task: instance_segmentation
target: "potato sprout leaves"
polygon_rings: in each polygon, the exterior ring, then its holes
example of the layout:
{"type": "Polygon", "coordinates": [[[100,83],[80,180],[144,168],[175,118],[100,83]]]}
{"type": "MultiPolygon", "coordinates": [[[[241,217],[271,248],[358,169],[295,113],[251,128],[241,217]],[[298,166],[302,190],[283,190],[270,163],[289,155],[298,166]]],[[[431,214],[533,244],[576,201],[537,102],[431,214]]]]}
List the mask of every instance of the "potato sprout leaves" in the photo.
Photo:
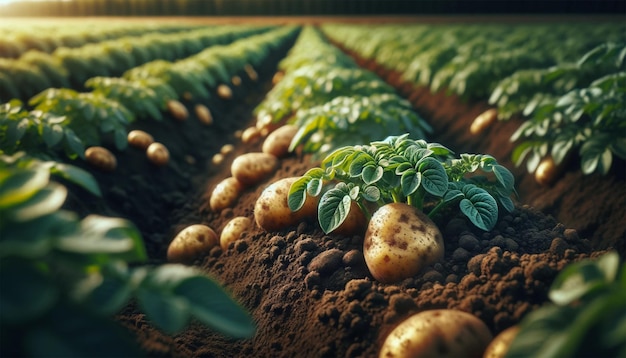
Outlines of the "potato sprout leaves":
{"type": "Polygon", "coordinates": [[[574,356],[626,356],[626,308],[623,304],[626,300],[626,265],[620,265],[620,258],[617,252],[611,251],[596,259],[588,259],[571,264],[559,273],[548,292],[552,302],[530,313],[521,323],[519,332],[511,344],[506,357],[524,357],[531,351],[535,357],[574,356]]]}
{"type": "Polygon", "coordinates": [[[137,230],[128,220],[91,215],[81,219],[73,212],[61,209],[68,191],[64,186],[50,180],[52,175],[59,176],[77,184],[94,194],[101,195],[96,182],[88,173],[74,167],[54,162],[42,162],[19,154],[11,157],[0,156],[0,331],[5,332],[23,332],[24,341],[10,341],[12,336],[3,334],[1,343],[4,347],[21,345],[31,355],[64,355],[69,351],[85,356],[131,355],[136,353],[131,343],[125,344],[123,333],[109,320],[110,316],[118,312],[134,297],[151,321],[166,333],[172,334],[181,331],[192,317],[214,329],[235,337],[250,337],[255,329],[250,317],[216,282],[194,268],[171,264],[156,267],[132,265],[147,260],[142,238],[137,230]],[[97,345],[85,344],[85,340],[99,340],[97,345]]]}
{"type": "Polygon", "coordinates": [[[426,199],[434,201],[435,206],[429,213],[430,218],[435,216],[442,208],[457,204],[462,213],[476,226],[484,230],[492,230],[498,218],[498,207],[502,206],[506,211],[513,211],[514,205],[510,195],[514,193],[514,178],[507,168],[500,165],[490,155],[464,154],[454,159],[449,149],[437,143],[428,143],[423,140],[410,140],[406,134],[401,136],[391,136],[382,141],[373,142],[368,145],[341,147],[330,154],[322,161],[321,168],[312,168],[291,186],[287,203],[292,211],[297,211],[303,206],[307,196],[321,196],[318,208],[318,217],[321,228],[327,233],[337,228],[346,218],[350,209],[351,201],[355,201],[367,217],[371,216],[369,210],[373,203],[379,206],[393,202],[404,202],[423,210],[426,199]],[[476,175],[479,170],[487,175],[476,175]]]}

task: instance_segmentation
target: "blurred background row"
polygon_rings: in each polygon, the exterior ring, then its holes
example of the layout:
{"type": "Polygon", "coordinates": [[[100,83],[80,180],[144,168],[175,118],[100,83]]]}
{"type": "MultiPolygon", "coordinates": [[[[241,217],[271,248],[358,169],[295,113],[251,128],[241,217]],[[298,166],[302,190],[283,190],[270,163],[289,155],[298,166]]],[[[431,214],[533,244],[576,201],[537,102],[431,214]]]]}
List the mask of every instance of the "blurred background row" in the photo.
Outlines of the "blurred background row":
{"type": "Polygon", "coordinates": [[[0,0],[0,17],[19,16],[225,16],[256,16],[265,15],[278,16],[309,15],[409,15],[432,14],[495,14],[499,13],[530,14],[603,14],[624,15],[626,20],[626,0],[593,0],[589,1],[577,0],[515,0],[511,1],[503,0],[0,0]]]}

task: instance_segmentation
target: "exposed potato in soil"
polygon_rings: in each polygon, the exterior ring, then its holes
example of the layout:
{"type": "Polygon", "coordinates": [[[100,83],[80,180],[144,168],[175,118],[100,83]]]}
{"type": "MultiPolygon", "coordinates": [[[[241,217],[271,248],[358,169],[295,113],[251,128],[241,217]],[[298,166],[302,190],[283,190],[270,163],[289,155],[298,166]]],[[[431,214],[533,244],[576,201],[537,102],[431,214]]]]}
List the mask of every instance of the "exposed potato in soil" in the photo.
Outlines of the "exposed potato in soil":
{"type": "Polygon", "coordinates": [[[263,143],[262,147],[262,151],[265,153],[271,154],[279,158],[283,158],[289,154],[289,147],[299,128],[296,125],[284,125],[278,128],[269,134],[263,143]]]}
{"type": "Polygon", "coordinates": [[[129,145],[138,149],[145,150],[154,142],[154,138],[146,132],[141,130],[133,130],[128,133],[127,138],[129,145]]]}
{"type": "Polygon", "coordinates": [[[252,221],[247,217],[236,217],[230,220],[222,230],[220,237],[220,245],[222,250],[226,251],[230,244],[234,242],[240,238],[242,234],[252,227],[252,221]]]}
{"type": "Polygon", "coordinates": [[[312,218],[316,217],[317,209],[317,205],[319,201],[319,197],[307,197],[302,208],[294,213],[289,207],[287,200],[289,191],[291,186],[299,177],[287,177],[274,182],[264,189],[254,204],[254,213],[257,226],[267,231],[276,231],[291,227],[296,225],[306,218],[312,218]]]}
{"type": "Polygon", "coordinates": [[[150,162],[157,166],[164,166],[168,164],[170,156],[169,152],[166,146],[159,142],[155,142],[150,144],[146,151],[147,156],[150,162]]]}
{"type": "Polygon", "coordinates": [[[490,125],[497,121],[497,109],[491,108],[482,113],[474,119],[470,127],[470,133],[474,135],[480,134],[486,130],[490,125]]]}
{"type": "Polygon", "coordinates": [[[205,225],[195,224],[185,228],[181,232],[176,235],[170,244],[167,251],[167,258],[169,262],[189,263],[203,255],[208,254],[213,247],[219,244],[219,238],[213,229],[205,225]]]}
{"type": "Polygon", "coordinates": [[[194,107],[197,118],[200,122],[206,125],[212,125],[213,123],[213,117],[211,112],[208,107],[202,104],[198,104],[194,107]]]}
{"type": "Polygon", "coordinates": [[[167,101],[167,107],[169,111],[176,120],[180,121],[184,121],[188,119],[189,115],[187,108],[180,102],[176,100],[171,100],[167,101]]]}
{"type": "Polygon", "coordinates": [[[382,282],[395,282],[415,276],[424,268],[442,259],[444,254],[444,244],[442,234],[434,222],[425,214],[415,207],[402,203],[393,203],[382,206],[373,214],[368,226],[365,235],[363,251],[366,263],[373,277],[382,282]]]}
{"type": "Polygon", "coordinates": [[[225,155],[227,155],[233,152],[235,148],[233,144],[224,144],[220,149],[220,154],[225,155]]]}
{"type": "Polygon", "coordinates": [[[488,328],[481,320],[469,313],[457,310],[443,309],[436,309],[421,312],[411,316],[404,320],[388,335],[383,343],[378,357],[383,358],[435,357],[471,357],[480,358],[491,340],[492,335],[488,328]]]}
{"type": "Polygon", "coordinates": [[[506,329],[496,336],[490,343],[486,349],[484,353],[483,358],[504,358],[509,348],[511,343],[517,334],[519,330],[519,326],[515,325],[506,329]]]}
{"type": "Polygon", "coordinates": [[[240,86],[242,82],[242,78],[236,75],[231,78],[231,83],[235,86],[240,86]]]}
{"type": "Polygon", "coordinates": [[[241,137],[242,142],[246,144],[252,144],[259,140],[261,138],[261,134],[259,130],[254,126],[252,126],[247,128],[242,132],[241,137]]]}
{"type": "Polygon", "coordinates": [[[224,84],[220,84],[217,88],[217,92],[218,96],[222,99],[232,99],[233,96],[232,89],[228,86],[224,84]]]}
{"type": "Polygon", "coordinates": [[[114,171],[117,166],[117,160],[114,154],[107,149],[103,147],[98,146],[94,146],[86,149],[84,154],[87,162],[93,166],[103,171],[114,171]]]}
{"type": "Polygon", "coordinates": [[[217,184],[214,189],[213,189],[209,199],[210,207],[213,211],[219,211],[232,206],[236,202],[244,188],[242,184],[234,177],[228,177],[217,184]]]}
{"type": "Polygon", "coordinates": [[[258,152],[260,153],[249,153],[243,154],[234,159],[231,168],[231,174],[241,183],[245,186],[250,186],[259,182],[275,172],[278,165],[278,160],[274,155],[258,152]]]}

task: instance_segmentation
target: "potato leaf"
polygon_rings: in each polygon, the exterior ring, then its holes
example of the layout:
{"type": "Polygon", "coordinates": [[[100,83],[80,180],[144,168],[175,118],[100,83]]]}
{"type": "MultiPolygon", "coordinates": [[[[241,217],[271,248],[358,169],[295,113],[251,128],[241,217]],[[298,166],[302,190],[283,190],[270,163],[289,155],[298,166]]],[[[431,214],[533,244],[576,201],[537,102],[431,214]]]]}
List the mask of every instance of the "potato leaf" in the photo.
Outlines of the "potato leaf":
{"type": "Polygon", "coordinates": [[[474,225],[486,231],[491,230],[496,224],[498,217],[498,208],[497,203],[495,200],[487,191],[472,184],[467,184],[462,187],[464,198],[460,201],[459,206],[463,214],[469,218],[474,225]]]}
{"type": "Polygon", "coordinates": [[[328,191],[321,197],[318,208],[318,220],[321,227],[325,233],[330,233],[342,224],[345,220],[350,210],[351,203],[350,190],[345,183],[340,183],[328,191]]]}

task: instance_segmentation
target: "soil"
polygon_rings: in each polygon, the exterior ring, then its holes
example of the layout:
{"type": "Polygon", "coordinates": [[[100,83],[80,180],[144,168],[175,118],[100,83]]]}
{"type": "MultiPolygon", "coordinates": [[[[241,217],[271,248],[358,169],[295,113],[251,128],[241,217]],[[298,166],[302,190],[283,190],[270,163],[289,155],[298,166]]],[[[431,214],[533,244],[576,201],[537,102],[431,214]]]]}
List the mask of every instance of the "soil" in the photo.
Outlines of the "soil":
{"type": "MultiPolygon", "coordinates": [[[[253,316],[257,324],[257,334],[250,340],[234,340],[216,333],[195,322],[181,334],[169,336],[157,330],[133,304],[114,318],[134,336],[148,357],[375,357],[386,335],[397,323],[414,313],[433,308],[454,308],[473,313],[486,323],[494,335],[520,321],[526,314],[547,301],[547,290],[558,272],[568,263],[588,257],[595,257],[613,247],[624,257],[626,184],[621,163],[609,176],[584,176],[572,168],[553,186],[539,187],[522,167],[514,170],[520,197],[514,212],[502,214],[496,227],[488,233],[477,229],[461,216],[453,212],[437,223],[442,231],[446,247],[445,258],[416,276],[394,284],[380,284],[372,278],[365,265],[362,250],[362,236],[325,235],[315,222],[307,221],[278,232],[266,232],[257,227],[248,231],[225,251],[218,247],[194,263],[223,285],[253,316]]],[[[284,56],[289,46],[272,58],[258,71],[261,77],[258,83],[247,80],[234,90],[234,99],[226,101],[215,98],[207,103],[215,119],[214,126],[204,127],[193,115],[193,101],[187,103],[192,116],[182,123],[168,117],[162,122],[138,122],[135,127],[146,130],[170,149],[172,160],[168,166],[159,168],[149,164],[142,153],[130,149],[118,154],[118,169],[113,173],[94,172],[104,192],[104,199],[98,200],[74,187],[68,206],[84,215],[91,213],[128,218],[135,223],[143,235],[152,264],[164,263],[167,246],[178,231],[190,224],[205,223],[218,231],[233,217],[244,216],[254,219],[254,203],[263,189],[277,179],[301,174],[316,164],[308,156],[296,155],[281,160],[279,169],[262,183],[245,191],[233,208],[217,213],[208,210],[207,197],[215,183],[230,175],[230,162],[237,154],[260,150],[261,143],[243,145],[234,133],[254,123],[252,110],[269,89],[278,60],[284,56]],[[235,150],[221,166],[211,165],[210,159],[225,144],[235,144],[235,150]]],[[[457,98],[400,83],[398,74],[383,69],[368,61],[360,60],[360,64],[377,72],[395,86],[436,129],[430,141],[437,141],[458,152],[475,152],[492,154],[509,168],[514,168],[508,159],[512,148],[508,139],[516,124],[515,120],[495,125],[482,137],[471,137],[467,130],[472,120],[488,106],[482,102],[463,103],[457,98]]]]}

